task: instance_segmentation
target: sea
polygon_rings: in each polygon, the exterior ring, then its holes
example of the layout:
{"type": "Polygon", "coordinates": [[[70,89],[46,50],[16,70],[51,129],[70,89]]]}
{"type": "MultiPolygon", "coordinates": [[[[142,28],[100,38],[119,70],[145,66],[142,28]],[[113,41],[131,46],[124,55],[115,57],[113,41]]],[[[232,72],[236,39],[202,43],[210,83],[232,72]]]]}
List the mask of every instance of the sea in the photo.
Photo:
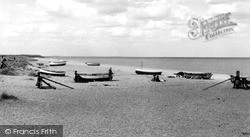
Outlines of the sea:
{"type": "Polygon", "coordinates": [[[170,70],[175,70],[176,72],[180,71],[195,72],[209,72],[217,74],[220,74],[235,75],[235,73],[238,69],[241,73],[241,77],[242,76],[250,77],[250,58],[206,58],[174,57],[79,57],[59,56],[61,57],[56,56],[58,57],[53,57],[56,58],[80,63],[91,62],[98,62],[104,65],[110,65],[127,66],[137,68],[149,68],[153,69],[170,70]]]}

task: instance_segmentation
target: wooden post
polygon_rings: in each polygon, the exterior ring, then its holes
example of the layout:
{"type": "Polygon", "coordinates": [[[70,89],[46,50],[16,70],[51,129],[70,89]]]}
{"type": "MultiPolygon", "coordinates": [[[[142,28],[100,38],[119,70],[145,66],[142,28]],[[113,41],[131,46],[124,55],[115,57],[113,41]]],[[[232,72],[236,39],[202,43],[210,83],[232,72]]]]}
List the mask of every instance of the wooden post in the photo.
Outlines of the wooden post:
{"type": "Polygon", "coordinates": [[[236,71],[236,77],[240,77],[240,71],[236,71]]]}
{"type": "Polygon", "coordinates": [[[74,77],[75,82],[79,82],[79,78],[76,70],[75,72],[75,79],[74,77]]]}
{"type": "Polygon", "coordinates": [[[110,66],[109,73],[109,80],[111,81],[113,77],[113,75],[112,68],[110,66]]]}
{"type": "Polygon", "coordinates": [[[43,87],[42,86],[42,82],[41,84],[42,80],[42,79],[40,75],[40,72],[38,72],[38,76],[36,86],[39,88],[43,87]]]}
{"type": "Polygon", "coordinates": [[[236,74],[234,83],[234,87],[238,89],[239,88],[240,88],[242,83],[240,79],[240,71],[236,71],[236,74]]]}

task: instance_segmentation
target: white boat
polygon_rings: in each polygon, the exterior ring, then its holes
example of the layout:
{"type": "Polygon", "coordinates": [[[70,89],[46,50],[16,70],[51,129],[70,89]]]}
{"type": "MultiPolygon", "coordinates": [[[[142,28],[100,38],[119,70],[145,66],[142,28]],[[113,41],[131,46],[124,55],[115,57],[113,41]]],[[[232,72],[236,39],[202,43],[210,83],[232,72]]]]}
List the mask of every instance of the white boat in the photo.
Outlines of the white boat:
{"type": "Polygon", "coordinates": [[[66,61],[52,61],[54,62],[50,61],[49,64],[51,66],[61,66],[66,65],[66,61]]]}
{"type": "Polygon", "coordinates": [[[162,70],[158,70],[148,69],[135,69],[135,73],[137,74],[148,75],[161,75],[162,74],[162,70]]]}
{"type": "Polygon", "coordinates": [[[58,76],[65,76],[66,72],[64,71],[57,71],[51,70],[39,69],[39,73],[47,75],[58,76]]]}
{"type": "Polygon", "coordinates": [[[100,63],[94,62],[85,62],[86,65],[91,66],[100,66],[100,63]]]}

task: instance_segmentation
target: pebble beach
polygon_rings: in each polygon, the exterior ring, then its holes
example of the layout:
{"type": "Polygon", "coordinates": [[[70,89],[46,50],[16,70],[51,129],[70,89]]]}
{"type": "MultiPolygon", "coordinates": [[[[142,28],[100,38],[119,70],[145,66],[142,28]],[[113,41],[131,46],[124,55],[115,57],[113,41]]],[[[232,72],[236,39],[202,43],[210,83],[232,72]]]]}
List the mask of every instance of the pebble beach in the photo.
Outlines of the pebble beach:
{"type": "Polygon", "coordinates": [[[5,93],[16,96],[18,100],[0,100],[0,125],[63,125],[64,130],[63,133],[65,137],[250,137],[250,94],[249,90],[237,89],[233,89],[230,80],[207,90],[201,90],[226,79],[229,77],[221,77],[221,75],[214,75],[211,80],[203,80],[179,78],[166,78],[176,72],[170,70],[164,70],[161,78],[165,82],[151,82],[152,76],[136,75],[133,67],[118,66],[105,64],[98,67],[91,67],[84,64],[77,64],[72,61],[68,61],[66,66],[46,67],[46,69],[67,71],[65,77],[48,76],[51,79],[75,88],[69,89],[65,87],[50,83],[58,89],[38,89],[35,85],[38,78],[28,74],[38,69],[37,62],[48,63],[48,58],[36,58],[37,60],[25,60],[29,63],[24,68],[17,70],[21,75],[6,75],[0,74],[0,85],[1,89],[0,93],[5,93]],[[81,83],[74,83],[74,70],[86,73],[100,73],[107,72],[111,66],[115,77],[112,81],[81,83]]]}

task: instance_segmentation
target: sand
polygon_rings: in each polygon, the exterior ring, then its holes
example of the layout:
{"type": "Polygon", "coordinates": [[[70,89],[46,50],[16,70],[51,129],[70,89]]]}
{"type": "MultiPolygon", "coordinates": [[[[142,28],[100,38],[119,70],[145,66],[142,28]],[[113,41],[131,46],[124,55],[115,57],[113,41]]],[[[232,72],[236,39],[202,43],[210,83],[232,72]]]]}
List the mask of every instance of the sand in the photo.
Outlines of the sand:
{"type": "MultiPolygon", "coordinates": [[[[50,89],[39,89],[35,86],[37,78],[32,76],[24,75],[12,76],[0,75],[0,81],[1,91],[18,97],[18,100],[4,100],[0,101],[0,124],[5,125],[9,124],[13,125],[44,124],[50,124],[63,125],[65,137],[133,137],[245,137],[250,136],[250,90],[232,89],[232,82],[226,82],[203,92],[202,89],[226,79],[220,75],[215,75],[212,80],[201,80],[178,78],[166,78],[170,75],[173,75],[173,71],[166,69],[161,77],[166,82],[150,82],[150,76],[136,75],[133,67],[103,65],[99,67],[89,67],[84,64],[78,64],[69,60],[66,66],[56,67],[48,67],[45,69],[65,70],[67,77],[49,77],[52,79],[58,81],[75,88],[71,89],[50,83],[58,88],[56,90],[50,89]],[[86,73],[95,72],[107,72],[110,66],[115,74],[113,81],[102,82],[76,83],[73,80],[75,70],[86,73]]],[[[37,69],[36,63],[39,62],[47,63],[48,59],[45,58],[35,62],[30,62],[34,65],[27,68],[37,69]]]]}

